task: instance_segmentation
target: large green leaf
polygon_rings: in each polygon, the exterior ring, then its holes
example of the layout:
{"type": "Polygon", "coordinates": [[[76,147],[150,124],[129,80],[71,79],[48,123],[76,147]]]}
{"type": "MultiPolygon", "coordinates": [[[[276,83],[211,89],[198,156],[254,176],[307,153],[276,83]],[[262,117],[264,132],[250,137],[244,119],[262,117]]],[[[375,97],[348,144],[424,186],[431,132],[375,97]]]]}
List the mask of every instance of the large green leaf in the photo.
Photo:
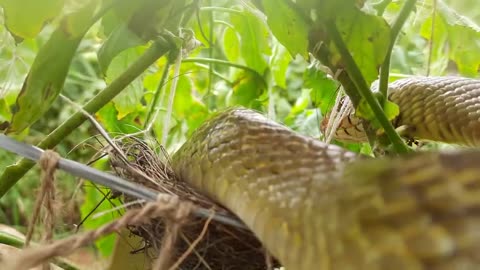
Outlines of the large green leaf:
{"type": "MultiPolygon", "coordinates": [[[[377,79],[379,67],[383,62],[389,47],[390,33],[390,28],[386,21],[381,17],[370,15],[356,8],[347,8],[338,11],[338,15],[336,19],[336,24],[341,35],[356,63],[359,67],[367,83],[370,84],[377,79]]],[[[333,61],[340,65],[341,58],[338,54],[333,57],[333,61]]],[[[333,44],[332,51],[335,51],[333,44]]]]}
{"type": "Polygon", "coordinates": [[[478,70],[480,63],[480,26],[479,26],[469,19],[460,15],[446,5],[441,1],[439,1],[439,13],[443,19],[437,23],[445,24],[448,33],[449,53],[449,58],[455,62],[460,73],[464,75],[473,77],[478,76],[478,70]]]}
{"type": "Polygon", "coordinates": [[[61,91],[72,59],[77,48],[83,36],[93,23],[93,13],[97,6],[97,1],[91,1],[88,5],[63,19],[61,24],[53,33],[45,45],[40,49],[24,82],[22,89],[17,98],[15,111],[11,122],[7,132],[12,132],[19,133],[36,121],[48,110],[61,91]]]}
{"type": "Polygon", "coordinates": [[[480,65],[480,54],[477,53],[480,51],[480,27],[472,21],[453,10],[441,1],[438,1],[438,6],[434,21],[432,17],[427,18],[422,25],[420,35],[429,41],[429,46],[425,48],[425,61],[428,59],[429,71],[429,75],[444,75],[448,68],[449,60],[452,60],[457,66],[459,73],[466,76],[474,77],[478,76],[478,69],[480,65]]]}
{"type": "Polygon", "coordinates": [[[178,120],[186,120],[189,129],[189,133],[193,132],[196,128],[200,126],[208,116],[208,110],[204,103],[197,99],[194,95],[192,82],[185,76],[181,76],[177,84],[176,94],[174,102],[174,111],[176,116],[178,120]]]}
{"type": "Polygon", "coordinates": [[[96,113],[97,118],[101,123],[105,130],[113,134],[128,134],[137,132],[141,127],[137,124],[136,119],[137,115],[132,113],[126,116],[121,119],[120,120],[118,116],[118,112],[113,104],[114,103],[109,103],[96,113]]]}
{"type": "Polygon", "coordinates": [[[434,21],[432,17],[426,19],[421,28],[420,32],[421,36],[428,40],[430,40],[430,44],[424,49],[425,57],[424,61],[428,65],[429,75],[442,75],[444,74],[448,64],[447,52],[448,42],[448,33],[446,24],[443,21],[442,17],[437,13],[434,21]],[[436,22],[435,23],[432,28],[432,22],[436,22]]]}
{"type": "Polygon", "coordinates": [[[142,45],[155,38],[165,30],[176,32],[182,13],[180,7],[183,7],[184,1],[166,0],[142,0],[132,1],[122,0],[102,19],[102,23],[104,30],[104,34],[108,35],[107,39],[100,49],[98,53],[99,64],[103,73],[105,73],[113,58],[126,49],[142,45]]]}
{"type": "MultiPolygon", "coordinates": [[[[128,85],[120,94],[116,96],[113,100],[115,107],[118,112],[117,119],[121,119],[127,115],[138,110],[143,109],[140,102],[142,98],[144,93],[143,86],[143,76],[140,76],[128,85]]],[[[139,47],[135,48],[131,48],[124,51],[114,58],[108,68],[107,73],[106,80],[108,84],[119,75],[134,61],[142,54],[143,49],[139,47]]]]}
{"type": "Polygon", "coordinates": [[[285,1],[271,0],[262,0],[264,11],[267,16],[267,22],[272,32],[279,41],[286,47],[294,58],[298,53],[306,59],[308,55],[307,49],[308,45],[308,32],[309,28],[302,16],[285,1]]]}
{"type": "Polygon", "coordinates": [[[227,59],[232,62],[236,62],[239,60],[240,56],[240,43],[239,39],[235,30],[229,27],[226,27],[223,33],[223,50],[227,59]]]}
{"type": "Polygon", "coordinates": [[[277,43],[273,47],[272,55],[270,58],[270,62],[269,64],[275,84],[282,88],[286,88],[286,76],[288,67],[293,58],[289,55],[285,47],[277,43]]]}
{"type": "Polygon", "coordinates": [[[65,0],[0,0],[0,6],[3,7],[5,19],[5,24],[11,34],[20,39],[33,38],[41,31],[46,22],[54,18],[61,12],[65,0]]]}
{"type": "Polygon", "coordinates": [[[268,37],[268,31],[264,23],[255,15],[248,11],[245,11],[240,14],[242,15],[234,14],[231,15],[231,21],[240,37],[240,48],[241,56],[245,62],[246,65],[255,70],[262,75],[267,67],[265,56],[271,54],[268,37]]]}
{"type": "Polygon", "coordinates": [[[146,41],[137,36],[134,32],[129,29],[127,24],[125,23],[120,25],[111,33],[98,52],[98,57],[99,65],[103,73],[105,74],[113,58],[126,49],[144,44],[146,41]]]}

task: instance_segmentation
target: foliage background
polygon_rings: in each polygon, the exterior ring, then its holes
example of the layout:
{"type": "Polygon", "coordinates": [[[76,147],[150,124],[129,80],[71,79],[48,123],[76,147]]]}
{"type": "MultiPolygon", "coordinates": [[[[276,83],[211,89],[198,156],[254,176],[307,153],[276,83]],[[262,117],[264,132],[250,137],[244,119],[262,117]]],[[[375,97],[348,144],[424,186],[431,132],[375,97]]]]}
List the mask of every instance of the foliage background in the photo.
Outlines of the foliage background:
{"type": "MultiPolygon", "coordinates": [[[[164,143],[169,151],[173,151],[213,112],[229,106],[240,105],[263,111],[270,117],[301,133],[316,137],[322,137],[319,127],[324,112],[333,104],[337,84],[305,59],[307,55],[292,57],[291,52],[303,48],[302,40],[291,39],[287,50],[271,33],[288,26],[286,18],[274,18],[268,22],[263,14],[247,1],[218,1],[206,0],[199,2],[198,18],[194,15],[185,27],[193,30],[195,36],[204,46],[193,50],[177,72],[171,66],[165,86],[160,84],[167,60],[162,58],[139,77],[118,96],[95,114],[96,118],[112,136],[137,132],[145,128],[147,116],[152,111],[152,102],[158,90],[160,102],[157,106],[159,112],[152,126],[153,136],[164,143]],[[171,85],[178,77],[171,121],[165,121],[171,85]],[[169,136],[163,136],[166,129],[169,136]]],[[[475,0],[424,1],[417,1],[415,12],[409,17],[393,49],[391,67],[391,79],[412,75],[436,75],[459,74],[476,78],[480,61],[480,10],[475,0]],[[434,8],[437,15],[433,21],[431,16],[434,8]],[[468,24],[463,21],[462,16],[469,17],[468,24]]],[[[110,63],[98,59],[114,28],[123,22],[108,12],[103,19],[93,25],[81,41],[69,69],[62,93],[77,104],[84,104],[106,86],[144,52],[147,45],[124,33],[116,44],[125,42],[133,45],[110,59],[110,63]]],[[[64,7],[37,33],[20,41],[9,32],[3,20],[0,25],[0,122],[11,120],[16,99],[36,55],[60,23],[61,16],[81,8],[85,1],[66,0],[64,7]]],[[[59,224],[58,237],[68,232],[102,201],[106,190],[94,188],[89,182],[79,186],[79,180],[60,172],[58,183],[62,199],[69,202],[62,212],[63,219],[59,224]]],[[[32,208],[39,172],[34,168],[0,200],[0,222],[14,226],[24,232],[32,208]]],[[[55,148],[62,156],[87,163],[101,146],[98,132],[86,122],[55,148]]],[[[75,112],[76,108],[61,98],[57,98],[51,107],[36,123],[13,137],[35,145],[75,112]]],[[[393,1],[365,1],[364,12],[376,13],[380,3],[388,3],[383,16],[391,24],[404,1],[393,1]]],[[[112,212],[95,219],[87,218],[82,228],[93,228],[115,217],[118,213],[112,212]]],[[[0,171],[15,162],[18,157],[0,150],[0,171]]],[[[107,257],[112,248],[112,238],[97,243],[96,250],[107,257]]],[[[343,144],[335,142],[355,151],[369,152],[368,146],[359,144],[343,144]]],[[[96,211],[105,211],[120,203],[105,200],[96,211]]],[[[93,164],[97,168],[108,169],[105,158],[93,164]]],[[[301,35],[302,29],[293,24],[294,35],[301,35]]],[[[3,14],[11,1],[2,0],[3,14]]],[[[149,23],[148,15],[144,18],[139,25],[149,23]]],[[[147,14],[157,19],[156,14],[147,14]]]]}

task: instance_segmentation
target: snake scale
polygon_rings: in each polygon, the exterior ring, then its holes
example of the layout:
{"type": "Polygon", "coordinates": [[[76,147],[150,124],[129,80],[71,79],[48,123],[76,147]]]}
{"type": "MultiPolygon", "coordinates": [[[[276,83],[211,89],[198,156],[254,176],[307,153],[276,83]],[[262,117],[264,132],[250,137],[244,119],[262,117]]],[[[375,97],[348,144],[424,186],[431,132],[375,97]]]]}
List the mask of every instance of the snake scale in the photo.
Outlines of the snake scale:
{"type": "MultiPolygon", "coordinates": [[[[234,107],[218,114],[198,129],[192,136],[172,157],[172,164],[176,173],[184,180],[236,213],[288,270],[339,269],[480,269],[480,152],[472,150],[446,153],[416,153],[394,158],[371,159],[299,134],[250,110],[234,107]]],[[[390,85],[391,98],[399,105],[401,112],[396,124],[408,126],[412,136],[478,146],[480,142],[480,80],[447,77],[442,78],[417,78],[401,80],[390,85]]]]}

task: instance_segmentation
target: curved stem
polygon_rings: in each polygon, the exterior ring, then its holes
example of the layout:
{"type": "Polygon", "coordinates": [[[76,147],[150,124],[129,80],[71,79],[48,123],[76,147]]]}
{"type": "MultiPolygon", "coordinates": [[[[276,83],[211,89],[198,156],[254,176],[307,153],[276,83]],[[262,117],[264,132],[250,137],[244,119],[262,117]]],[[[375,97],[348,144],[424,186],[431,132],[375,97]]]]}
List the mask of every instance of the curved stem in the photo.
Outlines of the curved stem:
{"type": "Polygon", "coordinates": [[[394,45],[398,35],[406,20],[415,6],[417,0],[407,0],[402,8],[391,29],[391,35],[389,47],[383,63],[382,64],[380,71],[379,90],[383,95],[386,99],[388,95],[388,84],[390,64],[391,56],[394,45]]]}
{"type": "Polygon", "coordinates": [[[339,51],[345,64],[349,76],[355,85],[357,90],[369,105],[379,122],[393,146],[396,152],[401,153],[405,153],[409,151],[408,147],[404,143],[400,136],[396,132],[392,124],[388,119],[379,103],[370,90],[353,58],[349,52],[340,34],[334,21],[331,20],[327,22],[326,26],[329,35],[332,39],[335,45],[339,51]]]}
{"type": "Polygon", "coordinates": [[[234,63],[227,61],[215,59],[207,58],[187,58],[189,59],[184,59],[183,58],[182,63],[189,63],[187,62],[195,63],[214,64],[224,65],[241,69],[252,73],[258,76],[258,77],[262,77],[257,71],[249,67],[234,63]]]}
{"type": "Polygon", "coordinates": [[[242,11],[229,8],[219,7],[214,6],[211,6],[207,7],[202,7],[201,6],[200,11],[214,11],[219,12],[230,13],[234,14],[243,15],[243,13],[242,11]]]}

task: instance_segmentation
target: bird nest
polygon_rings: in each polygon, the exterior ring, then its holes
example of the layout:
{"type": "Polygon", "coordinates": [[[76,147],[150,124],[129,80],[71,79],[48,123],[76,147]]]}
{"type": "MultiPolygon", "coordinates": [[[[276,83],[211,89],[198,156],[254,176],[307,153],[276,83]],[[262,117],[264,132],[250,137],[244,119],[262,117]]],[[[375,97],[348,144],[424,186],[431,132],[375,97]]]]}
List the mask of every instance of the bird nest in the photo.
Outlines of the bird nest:
{"type": "MultiPolygon", "coordinates": [[[[182,227],[174,248],[174,254],[172,260],[183,258],[179,269],[272,269],[279,264],[267,254],[264,247],[251,231],[231,225],[227,225],[214,220],[204,229],[206,220],[191,214],[182,227]],[[192,243],[202,235],[200,240],[191,252],[192,243]],[[182,256],[187,250],[191,250],[186,257],[182,256]]],[[[206,209],[213,209],[215,213],[223,215],[233,220],[239,220],[236,216],[221,205],[201,194],[177,177],[171,168],[169,156],[163,148],[157,144],[154,148],[141,140],[132,137],[115,142],[124,153],[124,155],[110,153],[111,164],[116,174],[126,179],[158,192],[176,195],[183,201],[188,201],[199,207],[206,209]]],[[[129,228],[132,233],[142,238],[144,242],[143,252],[153,259],[158,255],[162,245],[162,239],[169,233],[166,229],[167,220],[161,219],[154,219],[147,225],[129,228]]],[[[124,195],[123,198],[126,203],[136,199],[124,195]]]]}

